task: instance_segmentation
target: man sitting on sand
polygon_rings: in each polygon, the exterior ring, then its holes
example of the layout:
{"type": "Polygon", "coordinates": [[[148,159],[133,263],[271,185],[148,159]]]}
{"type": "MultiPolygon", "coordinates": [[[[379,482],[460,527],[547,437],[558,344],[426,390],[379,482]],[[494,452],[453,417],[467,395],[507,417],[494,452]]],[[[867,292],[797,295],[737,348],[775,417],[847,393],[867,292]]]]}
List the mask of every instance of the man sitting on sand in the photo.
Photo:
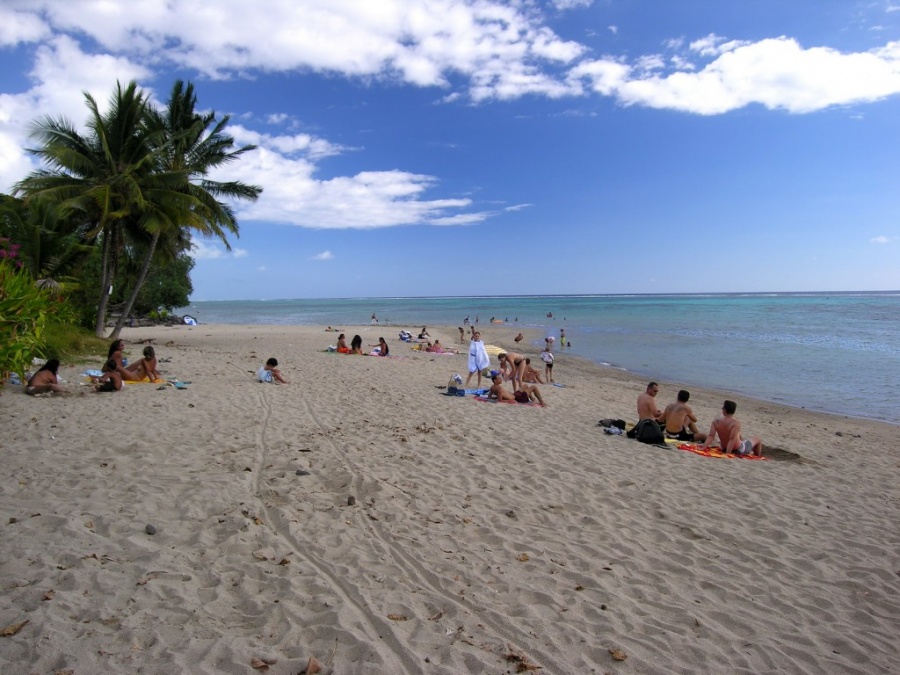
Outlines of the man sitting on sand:
{"type": "Polygon", "coordinates": [[[499,373],[492,378],[493,384],[488,393],[487,397],[490,399],[494,398],[500,401],[515,401],[519,403],[539,402],[542,407],[547,407],[547,405],[543,400],[539,390],[537,386],[524,384],[512,393],[503,388],[503,381],[502,377],[499,373]]]}
{"type": "Polygon", "coordinates": [[[736,410],[736,402],[729,400],[725,400],[722,408],[723,414],[712,422],[708,436],[699,449],[707,450],[718,434],[721,450],[727,454],[733,453],[743,456],[751,454],[762,457],[762,444],[760,438],[752,437],[746,441],[741,439],[741,422],[733,416],[736,410]]]}
{"type": "Polygon", "coordinates": [[[664,431],[667,438],[690,442],[695,441],[702,442],[706,440],[706,435],[699,431],[696,425],[697,419],[687,402],[690,396],[689,392],[685,390],[679,390],[677,397],[677,401],[668,405],[663,412],[663,419],[665,423],[664,431]]]}
{"type": "Polygon", "coordinates": [[[649,419],[659,422],[663,422],[663,414],[657,409],[655,398],[659,390],[659,386],[657,382],[651,381],[647,386],[646,391],[638,396],[637,403],[637,410],[638,420],[649,419]]]}

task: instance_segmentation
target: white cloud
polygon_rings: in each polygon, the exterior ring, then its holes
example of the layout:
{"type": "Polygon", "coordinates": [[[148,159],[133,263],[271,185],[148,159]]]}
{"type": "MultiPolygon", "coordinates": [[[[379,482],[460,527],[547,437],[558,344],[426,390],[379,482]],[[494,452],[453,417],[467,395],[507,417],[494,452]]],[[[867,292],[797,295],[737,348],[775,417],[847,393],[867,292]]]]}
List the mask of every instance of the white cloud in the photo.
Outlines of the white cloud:
{"type": "MultiPolygon", "coordinates": [[[[561,38],[548,27],[537,3],[490,0],[381,0],[374,4],[353,0],[269,0],[264,11],[251,10],[242,0],[220,0],[214,6],[195,0],[146,0],[137,4],[99,0],[5,0],[0,7],[0,45],[33,44],[32,88],[26,92],[0,94],[0,191],[6,191],[35,165],[23,150],[28,146],[26,131],[36,112],[67,116],[79,127],[87,116],[82,92],[88,90],[104,106],[113,81],[150,81],[163,66],[219,77],[253,76],[258,72],[316,72],[442,88],[442,102],[510,100],[533,94],[550,98],[606,96],[622,103],[712,116],[753,104],[796,113],[877,100],[900,93],[900,40],[868,52],[845,53],[826,47],[805,48],[786,36],[750,43],[713,34],[691,41],[678,36],[664,42],[666,54],[590,56],[587,46],[561,38]]],[[[256,203],[235,205],[241,218],[274,221],[312,228],[374,228],[413,224],[457,225],[481,221],[494,213],[466,211],[473,205],[469,199],[427,197],[440,184],[436,176],[375,168],[324,180],[316,177],[320,160],[353,150],[309,133],[263,134],[238,111],[229,130],[240,144],[255,144],[259,148],[214,176],[264,186],[264,193],[256,203]]],[[[273,113],[258,122],[298,128],[300,124],[286,113],[273,113]]],[[[590,5],[589,0],[555,0],[558,10],[590,5]]]]}
{"type": "MultiPolygon", "coordinates": [[[[34,78],[46,85],[45,97],[68,97],[99,82],[106,89],[113,70],[122,81],[148,74],[164,64],[222,79],[264,72],[317,71],[358,78],[398,80],[414,85],[450,88],[451,79],[464,85],[473,101],[509,100],[532,94],[552,98],[593,94],[616,97],[621,103],[707,114],[722,113],[753,103],[794,112],[808,112],[830,106],[871,101],[900,93],[898,42],[870,52],[842,53],[827,47],[804,48],[788,37],[766,39],[753,43],[711,33],[688,43],[681,36],[664,41],[667,49],[677,52],[665,60],[673,69],[666,73],[660,55],[637,55],[629,62],[616,56],[588,57],[587,46],[560,37],[548,27],[537,3],[490,0],[381,0],[377,3],[362,3],[357,0],[270,0],[248,20],[248,6],[241,0],[219,0],[214,8],[195,0],[148,0],[138,3],[118,3],[101,0],[5,0],[0,11],[0,43],[34,42],[39,49],[34,78]],[[97,54],[91,56],[71,47],[76,39],[95,42],[97,54]],[[695,65],[692,57],[710,61],[703,67],[695,65]]],[[[553,0],[557,10],[590,6],[592,0],[553,0]]],[[[273,144],[313,142],[312,137],[272,137],[273,144]]],[[[269,123],[283,122],[285,114],[272,114],[269,123]]],[[[450,91],[442,100],[455,101],[460,92],[450,91]]],[[[56,110],[55,106],[44,105],[37,109],[56,110]]]]}
{"type": "Polygon", "coordinates": [[[315,177],[316,166],[303,158],[294,159],[263,148],[244,154],[241,160],[217,172],[214,178],[221,180],[237,180],[266,186],[258,201],[251,203],[242,202],[234,205],[240,219],[278,222],[315,229],[368,229],[417,224],[447,224],[446,219],[471,205],[470,199],[423,199],[424,193],[435,186],[435,177],[399,171],[365,171],[352,176],[339,176],[324,181],[315,177]]]}
{"type": "Polygon", "coordinates": [[[242,145],[251,144],[286,155],[301,154],[315,160],[340,154],[344,149],[325,140],[306,134],[284,135],[272,135],[255,131],[240,125],[230,125],[227,129],[237,143],[242,145]]]}
{"type": "Polygon", "coordinates": [[[27,43],[34,42],[49,35],[50,29],[38,14],[24,11],[17,11],[10,7],[0,7],[0,46],[14,46],[20,43],[27,43]]]}
{"type": "Polygon", "coordinates": [[[732,51],[738,47],[750,43],[733,40],[728,40],[714,34],[710,34],[707,36],[690,43],[689,49],[705,57],[719,56],[730,51],[732,51]]]}
{"type": "Polygon", "coordinates": [[[887,244],[897,239],[897,237],[890,237],[881,235],[871,238],[869,243],[882,244],[887,244]]]}
{"type": "Polygon", "coordinates": [[[471,213],[442,217],[436,217],[431,219],[429,224],[440,226],[454,226],[467,225],[482,222],[495,214],[492,212],[482,212],[478,213],[471,213]]]}
{"type": "Polygon", "coordinates": [[[553,3],[556,8],[560,10],[567,10],[575,8],[590,7],[594,0],[553,0],[553,3]]]}
{"type": "Polygon", "coordinates": [[[223,259],[228,257],[239,258],[247,257],[249,255],[247,251],[243,249],[236,248],[229,252],[225,247],[218,243],[213,243],[198,239],[192,239],[191,252],[193,257],[198,260],[210,260],[223,259]]]}
{"type": "Polygon", "coordinates": [[[705,115],[720,114],[756,103],[770,109],[780,109],[795,113],[806,113],[832,106],[875,101],[900,92],[900,41],[874,51],[846,54],[826,47],[802,48],[795,40],[783,37],[752,43],[740,43],[711,36],[690,45],[695,53],[720,54],[698,72],[679,71],[668,73],[643,74],[608,58],[580,64],[572,69],[571,76],[585,83],[595,92],[616,97],[624,104],[682,111],[705,115]]]}
{"type": "Polygon", "coordinates": [[[324,261],[333,260],[334,256],[331,252],[326,250],[326,251],[320,253],[312,256],[311,260],[324,261]]]}
{"type": "Polygon", "coordinates": [[[610,25],[609,27],[608,25],[608,30],[614,35],[618,35],[618,26],[614,25],[610,25]]]}

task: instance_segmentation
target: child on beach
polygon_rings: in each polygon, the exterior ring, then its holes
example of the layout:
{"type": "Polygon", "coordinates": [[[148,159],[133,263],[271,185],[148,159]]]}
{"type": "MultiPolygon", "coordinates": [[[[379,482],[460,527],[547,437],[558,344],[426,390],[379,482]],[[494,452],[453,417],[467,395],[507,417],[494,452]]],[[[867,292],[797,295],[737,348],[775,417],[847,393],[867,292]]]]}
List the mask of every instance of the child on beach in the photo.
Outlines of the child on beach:
{"type": "Polygon", "coordinates": [[[121,390],[123,386],[123,379],[116,369],[117,364],[114,359],[109,359],[104,366],[102,376],[91,378],[94,383],[94,390],[99,393],[102,392],[113,392],[121,390]]]}
{"type": "Polygon", "coordinates": [[[257,377],[259,382],[267,383],[276,382],[284,384],[288,384],[288,382],[282,375],[280,371],[277,367],[279,362],[274,358],[269,358],[264,365],[257,372],[257,377]]]}
{"type": "Polygon", "coordinates": [[[547,342],[541,356],[542,361],[545,363],[545,378],[548,383],[553,383],[554,381],[552,373],[554,361],[554,357],[550,350],[550,343],[547,342]]]}

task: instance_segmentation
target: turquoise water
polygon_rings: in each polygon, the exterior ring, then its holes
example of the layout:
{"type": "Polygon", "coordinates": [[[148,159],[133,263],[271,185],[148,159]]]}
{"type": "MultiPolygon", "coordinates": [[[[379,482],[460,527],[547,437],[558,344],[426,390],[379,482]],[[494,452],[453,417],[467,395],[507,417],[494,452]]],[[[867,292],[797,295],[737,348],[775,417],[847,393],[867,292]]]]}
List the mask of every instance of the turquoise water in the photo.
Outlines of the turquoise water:
{"type": "MultiPolygon", "coordinates": [[[[868,293],[494,297],[458,298],[362,298],[354,299],[197,302],[181,311],[207,323],[302,325],[368,325],[373,312],[382,324],[412,328],[424,325],[462,325],[465,316],[485,329],[487,342],[493,330],[508,331],[519,326],[539,329],[546,335],[558,336],[562,326],[572,346],[566,352],[659,380],[723,389],[758,398],[811,409],[900,423],[900,292],[868,293]],[[507,326],[490,324],[491,318],[509,321],[507,326]]],[[[395,331],[384,330],[390,340],[395,331]]]]}

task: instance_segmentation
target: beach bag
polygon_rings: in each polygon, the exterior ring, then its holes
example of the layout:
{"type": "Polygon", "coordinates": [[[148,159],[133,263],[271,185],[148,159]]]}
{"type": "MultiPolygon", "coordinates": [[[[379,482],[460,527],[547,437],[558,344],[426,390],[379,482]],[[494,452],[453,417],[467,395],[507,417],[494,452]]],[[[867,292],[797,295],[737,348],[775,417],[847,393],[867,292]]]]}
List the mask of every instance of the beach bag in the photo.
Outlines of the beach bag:
{"type": "Polygon", "coordinates": [[[648,444],[660,444],[665,442],[665,437],[661,427],[655,420],[649,419],[645,419],[638,422],[629,434],[633,434],[633,437],[640,442],[648,444]]]}
{"type": "Polygon", "coordinates": [[[598,422],[598,426],[609,428],[614,427],[624,431],[626,424],[625,420],[619,419],[606,418],[602,419],[598,422]]]}
{"type": "Polygon", "coordinates": [[[463,387],[463,380],[459,374],[454,374],[450,379],[447,386],[447,395],[465,396],[465,390],[463,387]]]}

